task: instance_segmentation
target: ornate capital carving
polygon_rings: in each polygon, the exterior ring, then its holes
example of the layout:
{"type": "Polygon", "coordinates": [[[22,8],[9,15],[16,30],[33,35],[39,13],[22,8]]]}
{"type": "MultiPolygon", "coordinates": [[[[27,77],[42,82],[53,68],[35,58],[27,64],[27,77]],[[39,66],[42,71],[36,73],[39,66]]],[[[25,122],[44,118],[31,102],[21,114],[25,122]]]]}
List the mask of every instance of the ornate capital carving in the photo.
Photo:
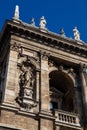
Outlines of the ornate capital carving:
{"type": "Polygon", "coordinates": [[[12,44],[11,43],[10,48],[11,50],[19,52],[21,51],[21,45],[16,43],[16,42],[12,44]]]}
{"type": "Polygon", "coordinates": [[[61,71],[63,71],[63,66],[61,64],[59,67],[60,72],[61,71]]]}
{"type": "Polygon", "coordinates": [[[53,67],[54,66],[54,62],[50,60],[49,62],[48,60],[49,67],[53,67]]]}
{"type": "Polygon", "coordinates": [[[75,78],[76,75],[73,68],[69,68],[71,69],[68,69],[68,73],[70,74],[75,78]]]}
{"type": "Polygon", "coordinates": [[[50,54],[51,53],[43,52],[41,50],[40,55],[41,53],[41,59],[44,60],[48,60],[48,58],[50,54]]]}
{"type": "Polygon", "coordinates": [[[80,63],[80,72],[86,73],[86,68],[87,66],[84,64],[80,63]]]}

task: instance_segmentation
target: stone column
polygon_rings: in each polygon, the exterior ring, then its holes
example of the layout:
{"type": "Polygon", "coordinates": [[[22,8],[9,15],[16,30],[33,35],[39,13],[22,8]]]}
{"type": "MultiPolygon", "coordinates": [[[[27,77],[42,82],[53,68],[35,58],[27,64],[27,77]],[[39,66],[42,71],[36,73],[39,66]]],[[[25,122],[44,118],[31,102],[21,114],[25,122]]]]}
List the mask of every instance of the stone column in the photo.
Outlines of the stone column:
{"type": "Polygon", "coordinates": [[[81,82],[82,92],[82,96],[84,108],[84,112],[85,118],[84,117],[85,121],[85,124],[87,124],[87,89],[86,80],[84,76],[85,70],[84,72],[85,69],[83,65],[81,65],[80,68],[80,74],[81,82]]]}
{"type": "Polygon", "coordinates": [[[3,101],[1,101],[5,104],[6,103],[7,104],[14,105],[15,104],[15,100],[16,94],[15,96],[16,90],[17,85],[18,87],[18,83],[17,70],[17,64],[18,50],[17,45],[16,47],[13,45],[11,45],[11,46],[8,58],[7,65],[7,69],[6,67],[7,72],[6,73],[6,77],[4,85],[4,86],[3,101]]]}
{"type": "Polygon", "coordinates": [[[48,65],[48,58],[47,54],[43,53],[41,53],[41,91],[40,89],[41,93],[41,110],[49,110],[49,78],[48,65]]]}
{"type": "Polygon", "coordinates": [[[79,114],[81,121],[82,119],[83,111],[82,110],[82,106],[81,97],[81,93],[77,85],[76,87],[74,87],[75,98],[74,101],[75,108],[75,112],[79,114]]]}

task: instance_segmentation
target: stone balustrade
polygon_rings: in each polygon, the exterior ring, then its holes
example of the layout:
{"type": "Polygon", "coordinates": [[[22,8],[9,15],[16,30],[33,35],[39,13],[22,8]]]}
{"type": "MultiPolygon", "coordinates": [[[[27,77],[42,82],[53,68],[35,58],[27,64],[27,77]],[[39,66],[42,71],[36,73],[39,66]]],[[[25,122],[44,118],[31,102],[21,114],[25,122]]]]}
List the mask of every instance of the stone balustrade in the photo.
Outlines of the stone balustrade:
{"type": "Polygon", "coordinates": [[[56,118],[56,122],[63,123],[67,125],[67,124],[70,125],[76,126],[80,126],[79,119],[79,115],[74,113],[64,111],[60,110],[56,110],[55,109],[54,114],[56,118]]]}

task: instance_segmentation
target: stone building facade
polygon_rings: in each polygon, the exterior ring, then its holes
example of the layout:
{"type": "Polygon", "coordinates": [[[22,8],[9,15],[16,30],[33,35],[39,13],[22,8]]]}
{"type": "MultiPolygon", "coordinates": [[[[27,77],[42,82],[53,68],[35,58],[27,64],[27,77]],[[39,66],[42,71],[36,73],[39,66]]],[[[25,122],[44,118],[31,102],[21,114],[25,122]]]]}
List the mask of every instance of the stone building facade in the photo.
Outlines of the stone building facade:
{"type": "MultiPolygon", "coordinates": [[[[31,24],[27,24],[19,20],[18,14],[15,13],[13,20],[7,20],[4,25],[0,37],[0,130],[87,130],[87,45],[83,42],[81,40],[76,28],[74,30],[77,34],[74,35],[76,39],[71,39],[64,36],[62,31],[61,35],[56,34],[47,30],[46,27],[46,22],[43,16],[41,19],[40,28],[36,27],[33,19],[31,24]]],[[[18,11],[17,7],[16,12],[18,11]]]]}

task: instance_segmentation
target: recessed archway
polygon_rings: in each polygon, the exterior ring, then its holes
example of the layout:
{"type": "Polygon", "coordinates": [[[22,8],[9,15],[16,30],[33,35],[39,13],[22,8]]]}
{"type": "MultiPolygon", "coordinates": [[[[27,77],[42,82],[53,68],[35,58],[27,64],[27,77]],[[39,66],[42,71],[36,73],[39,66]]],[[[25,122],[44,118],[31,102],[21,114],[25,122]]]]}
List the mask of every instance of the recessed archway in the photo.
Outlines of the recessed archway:
{"type": "Polygon", "coordinates": [[[74,104],[73,102],[74,98],[73,100],[74,96],[74,90],[73,92],[74,87],[74,83],[71,77],[66,73],[62,71],[55,70],[51,72],[50,71],[49,78],[50,94],[51,108],[53,107],[55,110],[55,108],[58,109],[56,108],[61,109],[66,111],[73,112],[74,110],[74,104]]]}

